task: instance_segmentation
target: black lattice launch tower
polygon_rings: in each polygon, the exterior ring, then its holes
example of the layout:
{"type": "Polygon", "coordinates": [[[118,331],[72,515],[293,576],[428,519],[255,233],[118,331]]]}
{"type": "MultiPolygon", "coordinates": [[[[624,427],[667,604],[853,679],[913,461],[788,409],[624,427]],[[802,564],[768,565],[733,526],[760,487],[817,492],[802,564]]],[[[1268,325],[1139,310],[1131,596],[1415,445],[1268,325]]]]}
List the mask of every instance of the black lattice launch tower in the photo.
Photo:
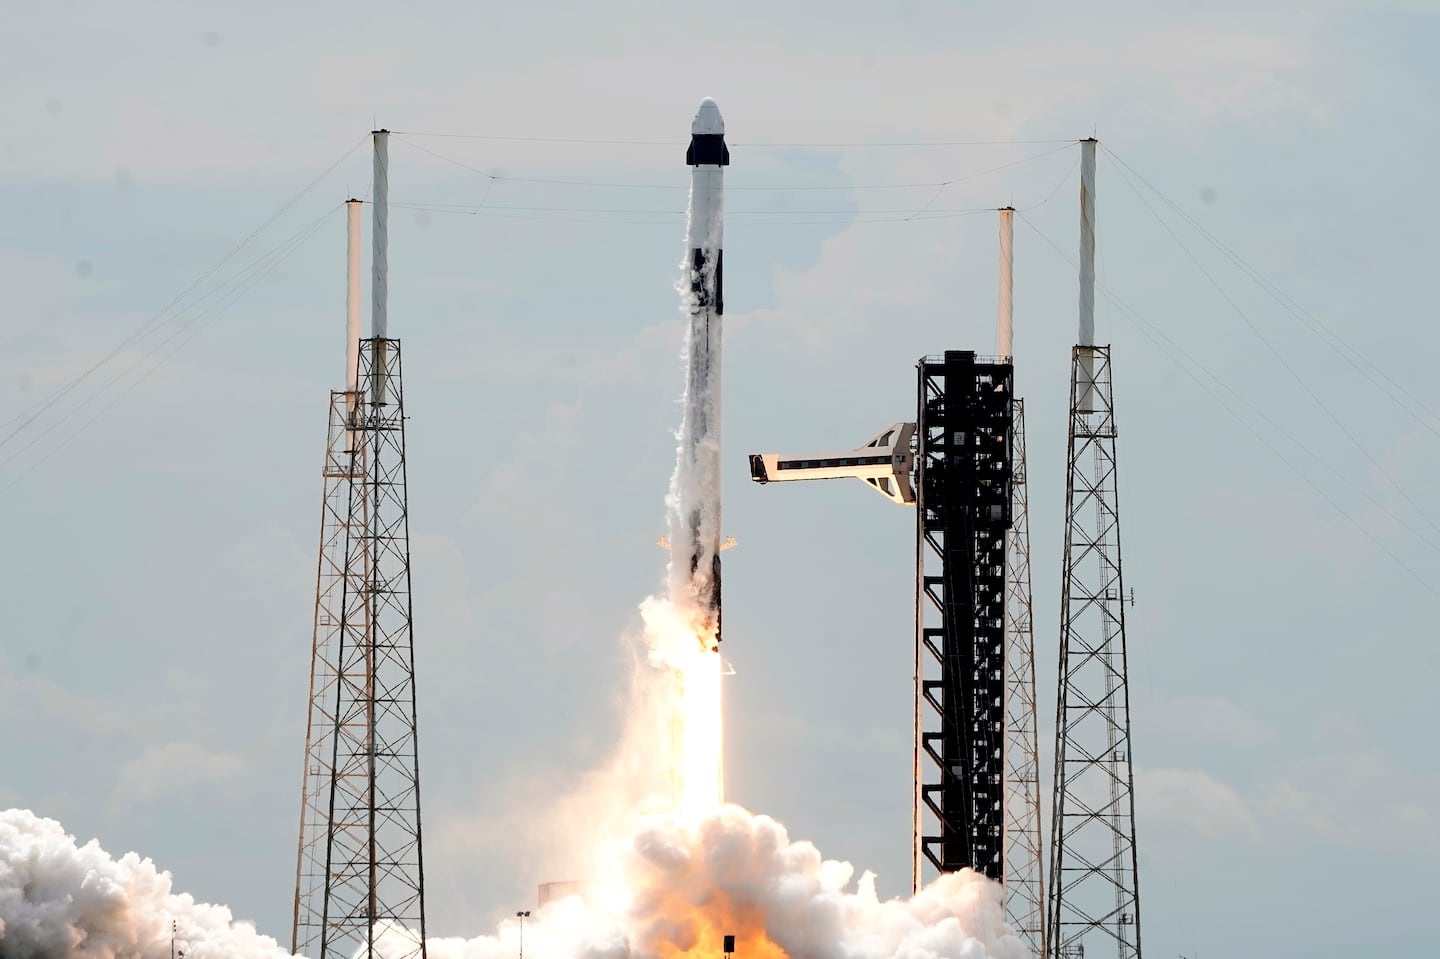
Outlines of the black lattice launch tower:
{"type": "Polygon", "coordinates": [[[916,880],[919,885],[921,857],[942,873],[969,867],[998,881],[1004,874],[1004,789],[1006,597],[1006,544],[1012,509],[1012,368],[1008,357],[982,361],[973,352],[947,351],[943,357],[923,358],[918,366],[917,479],[916,671],[916,880]]]}
{"type": "Polygon", "coordinates": [[[1116,437],[1110,347],[1093,345],[1095,140],[1082,141],[1080,336],[1072,354],[1056,744],[1048,943],[1056,959],[1071,957],[1139,959],[1141,952],[1139,892],[1134,816],[1133,782],[1117,481],[1116,437]]]}
{"type": "Polygon", "coordinates": [[[1012,213],[1008,207],[1000,211],[999,357],[986,359],[958,350],[920,360],[916,421],[894,423],[857,449],[805,454],[755,454],[750,457],[752,478],[761,483],[840,478],[858,478],[896,504],[916,507],[915,663],[912,882],[916,891],[924,884],[926,868],[945,873],[968,867],[1005,883],[1009,921],[1037,956],[1043,956],[1044,921],[1028,533],[1024,487],[1022,405],[1012,394],[1012,213]]]}
{"type": "Polygon", "coordinates": [[[358,340],[358,215],[351,215],[348,391],[332,393],[313,654],[310,713],[296,887],[293,950],[320,959],[373,955],[383,938],[385,959],[408,959],[426,956],[424,894],[412,622],[404,400],[399,340],[386,336],[388,134],[376,132],[371,337],[358,340]]]}

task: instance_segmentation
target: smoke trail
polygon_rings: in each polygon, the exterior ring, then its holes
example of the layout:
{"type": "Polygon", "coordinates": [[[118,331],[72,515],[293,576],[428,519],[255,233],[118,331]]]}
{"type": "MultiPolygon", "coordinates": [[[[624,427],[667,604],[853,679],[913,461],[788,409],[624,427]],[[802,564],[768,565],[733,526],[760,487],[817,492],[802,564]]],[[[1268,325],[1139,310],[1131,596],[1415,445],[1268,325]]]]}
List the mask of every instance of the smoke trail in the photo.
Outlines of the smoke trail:
{"type": "Polygon", "coordinates": [[[172,919],[176,925],[176,939],[188,959],[289,959],[290,954],[269,937],[258,934],[252,924],[234,919],[226,907],[195,902],[192,896],[172,893],[170,875],[133,852],[114,860],[93,840],[81,846],[54,820],[40,818],[25,809],[0,810],[0,955],[7,959],[169,959],[172,919]]]}

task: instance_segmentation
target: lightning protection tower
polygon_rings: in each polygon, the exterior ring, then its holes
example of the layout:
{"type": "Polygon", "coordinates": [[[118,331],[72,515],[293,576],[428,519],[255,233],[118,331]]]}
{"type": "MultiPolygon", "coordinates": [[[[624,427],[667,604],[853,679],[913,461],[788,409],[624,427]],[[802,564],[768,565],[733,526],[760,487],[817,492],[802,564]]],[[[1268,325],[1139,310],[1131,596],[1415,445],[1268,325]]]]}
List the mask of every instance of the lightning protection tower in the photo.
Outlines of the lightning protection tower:
{"type": "MultiPolygon", "coordinates": [[[[1024,400],[1017,395],[1012,402],[1012,520],[1007,553],[1006,604],[1005,697],[1004,882],[1006,913],[1012,928],[1036,959],[1047,959],[1042,835],[1041,830],[1038,743],[1028,508],[1024,400]]],[[[1013,208],[1000,210],[999,353],[1013,355],[1013,208]]]]}
{"type": "Polygon", "coordinates": [[[323,704],[311,703],[312,728],[307,747],[307,810],[318,801],[325,806],[324,839],[312,832],[309,853],[303,821],[294,944],[318,959],[375,955],[378,941],[387,959],[426,957],[423,869],[413,650],[404,411],[399,340],[387,336],[388,132],[375,132],[372,252],[372,336],[358,341],[353,366],[353,388],[343,399],[348,457],[343,560],[338,568],[339,616],[323,667],[318,661],[313,671],[334,670],[323,704]],[[329,762],[313,802],[308,762],[318,740],[329,745],[329,762]]]}
{"type": "Polygon", "coordinates": [[[1057,959],[1073,957],[1139,959],[1141,952],[1140,920],[1117,480],[1116,436],[1109,346],[1094,345],[1095,139],[1082,141],[1079,337],[1072,356],[1055,766],[1048,944],[1057,959]]]}
{"type": "Polygon", "coordinates": [[[328,820],[338,674],[336,659],[340,643],[351,487],[358,474],[352,473],[353,421],[359,395],[355,390],[361,329],[360,262],[361,200],[347,200],[347,309],[345,390],[331,391],[324,467],[319,560],[312,639],[311,675],[292,931],[292,953],[310,955],[316,951],[323,926],[323,902],[327,872],[328,820]]]}

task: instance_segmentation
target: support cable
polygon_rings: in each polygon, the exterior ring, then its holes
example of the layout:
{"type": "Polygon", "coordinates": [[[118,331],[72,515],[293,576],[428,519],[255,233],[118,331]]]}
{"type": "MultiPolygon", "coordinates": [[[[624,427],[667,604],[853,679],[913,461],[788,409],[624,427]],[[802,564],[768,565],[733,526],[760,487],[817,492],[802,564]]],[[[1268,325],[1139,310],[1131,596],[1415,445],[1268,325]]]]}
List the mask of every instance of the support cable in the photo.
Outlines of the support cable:
{"type": "MultiPolygon", "coordinates": [[[[569,208],[492,207],[482,210],[465,205],[434,205],[423,203],[392,203],[391,207],[442,215],[563,223],[585,223],[650,226],[670,226],[685,216],[684,211],[672,210],[569,208]],[[589,213],[595,216],[566,216],[549,214],[589,213]],[[649,218],[637,219],[641,214],[649,218]]],[[[954,219],[996,212],[993,207],[931,210],[921,214],[904,211],[886,211],[820,210],[804,211],[808,219],[740,221],[731,225],[742,228],[808,225],[843,225],[877,223],[894,223],[954,219]]],[[[728,215],[747,213],[770,215],[769,211],[729,211],[728,215]]],[[[798,211],[775,211],[775,215],[794,214],[798,211]]]]}
{"type": "MultiPolygon", "coordinates": [[[[824,149],[847,148],[928,148],[970,146],[1070,144],[1077,142],[1075,138],[1060,139],[1012,139],[933,141],[811,142],[738,142],[730,145],[753,148],[817,148],[824,149]]],[[[391,131],[392,135],[401,136],[478,140],[504,142],[674,147],[685,145],[681,141],[670,141],[545,137],[412,131],[391,131]]]]}
{"type": "MultiPolygon", "coordinates": [[[[902,184],[876,184],[821,186],[808,185],[790,186],[727,186],[727,190],[771,191],[776,192],[804,191],[845,192],[856,190],[924,189],[943,188],[1051,156],[1068,150],[1074,141],[1045,141],[1050,142],[1064,142],[1063,146],[1031,155],[1000,165],[951,177],[943,180],[902,184]]],[[[408,140],[402,134],[392,133],[393,139],[442,161],[486,178],[492,187],[498,181],[547,185],[559,185],[583,187],[670,190],[688,191],[688,184],[643,184],[619,181],[613,182],[517,177],[493,173],[408,140]]]]}
{"type": "Polygon", "coordinates": [[[53,447],[8,483],[1,491],[8,491],[67,446],[90,426],[132,392],[215,320],[253,289],[318,230],[335,211],[331,209],[302,230],[226,282],[236,281],[236,285],[207,310],[182,323],[137,361],[107,382],[105,386],[75,407],[0,464],[0,468],[7,465],[59,426],[154,357],[168,343],[188,330],[188,334],[89,418],[67,434],[53,447]]]}
{"type": "MultiPolygon", "coordinates": [[[[636,215],[643,214],[673,216],[684,215],[686,211],[673,209],[615,208],[509,205],[500,205],[485,208],[489,211],[555,213],[585,213],[619,215],[636,215]]],[[[816,215],[829,215],[844,216],[889,215],[913,218],[927,212],[927,207],[916,208],[855,210],[823,209],[733,210],[726,213],[759,216],[816,215]]],[[[478,211],[472,204],[439,204],[391,201],[390,206],[436,212],[454,212],[474,214],[478,211]]],[[[996,211],[995,207],[944,209],[928,211],[933,215],[965,214],[996,211]]]]}
{"type": "Polygon", "coordinates": [[[1231,307],[1247,327],[1338,429],[1431,528],[1440,534],[1440,527],[1398,483],[1378,460],[1343,423],[1331,407],[1308,383],[1251,319],[1160,215],[1121,169],[1117,171],[1122,179],[1161,226],[1170,236],[1212,286],[1231,307]]]}
{"type": "Polygon", "coordinates": [[[1339,356],[1439,439],[1440,430],[1418,415],[1382,384],[1381,380],[1398,391],[1430,417],[1440,419],[1440,414],[1391,377],[1378,365],[1328,327],[1249,263],[1237,252],[1215,236],[1167,195],[1111,150],[1102,145],[1115,161],[1149,189],[1298,321],[1324,342],[1339,356]]]}
{"type": "Polygon", "coordinates": [[[9,434],[0,439],[0,446],[5,445],[39,416],[47,411],[102,367],[121,354],[126,347],[146,336],[191,293],[237,255],[262,232],[287,212],[345,160],[366,140],[368,136],[358,140],[337,159],[324,169],[222,257],[102,357],[69,381],[51,397],[17,413],[0,425],[0,429],[7,429],[18,423],[9,434]]]}
{"type": "MultiPolygon", "coordinates": [[[[1188,352],[1102,284],[1097,284],[1097,289],[1121,311],[1136,323],[1136,328],[1144,335],[1177,367],[1327,503],[1427,591],[1440,599],[1440,591],[1412,569],[1282,452],[1194,372],[1199,369],[1311,458],[1335,475],[1431,548],[1440,550],[1440,546],[1425,537],[1416,529],[1380,504],[1223,381],[1188,352]]],[[[1073,266],[1076,262],[1024,215],[1020,218],[1058,255],[1073,266]]]]}

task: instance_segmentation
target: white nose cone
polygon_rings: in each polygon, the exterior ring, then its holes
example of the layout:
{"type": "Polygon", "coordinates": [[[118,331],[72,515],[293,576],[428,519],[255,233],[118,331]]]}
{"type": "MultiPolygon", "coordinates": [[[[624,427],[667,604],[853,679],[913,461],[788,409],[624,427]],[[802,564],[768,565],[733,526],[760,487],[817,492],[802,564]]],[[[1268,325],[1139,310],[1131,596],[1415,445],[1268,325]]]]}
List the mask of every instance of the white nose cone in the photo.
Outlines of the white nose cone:
{"type": "Polygon", "coordinates": [[[702,100],[692,123],[692,135],[724,135],[724,122],[716,102],[708,97],[702,100]]]}

